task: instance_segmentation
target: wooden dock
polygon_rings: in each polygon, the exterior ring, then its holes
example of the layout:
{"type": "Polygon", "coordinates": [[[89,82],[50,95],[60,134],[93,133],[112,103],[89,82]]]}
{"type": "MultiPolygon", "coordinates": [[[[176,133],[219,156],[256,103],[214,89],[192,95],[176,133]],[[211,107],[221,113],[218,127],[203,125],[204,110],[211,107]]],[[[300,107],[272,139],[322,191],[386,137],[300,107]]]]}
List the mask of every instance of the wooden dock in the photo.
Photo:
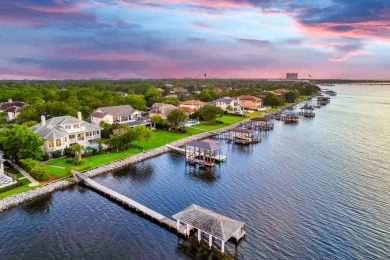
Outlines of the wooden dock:
{"type": "Polygon", "coordinates": [[[177,222],[141,204],[125,196],[102,185],[96,182],[95,181],[79,172],[74,172],[75,177],[83,181],[86,185],[95,190],[116,201],[120,203],[143,213],[151,218],[156,220],[160,223],[163,224],[169,228],[173,228],[180,234],[187,237],[187,228],[183,225],[177,225],[177,222]]]}

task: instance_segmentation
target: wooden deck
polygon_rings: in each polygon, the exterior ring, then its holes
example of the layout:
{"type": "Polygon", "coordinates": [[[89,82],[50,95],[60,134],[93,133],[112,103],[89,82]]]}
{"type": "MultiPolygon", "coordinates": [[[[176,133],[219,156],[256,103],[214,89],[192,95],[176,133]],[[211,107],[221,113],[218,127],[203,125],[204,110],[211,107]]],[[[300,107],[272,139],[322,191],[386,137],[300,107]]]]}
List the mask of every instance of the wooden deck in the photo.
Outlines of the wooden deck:
{"type": "Polygon", "coordinates": [[[86,176],[79,172],[75,172],[74,175],[78,178],[82,180],[86,185],[102,193],[108,197],[114,200],[141,212],[162,224],[166,225],[168,228],[172,228],[176,230],[179,234],[187,236],[186,227],[182,225],[177,230],[177,222],[141,204],[125,196],[102,185],[98,183],[86,176]]]}

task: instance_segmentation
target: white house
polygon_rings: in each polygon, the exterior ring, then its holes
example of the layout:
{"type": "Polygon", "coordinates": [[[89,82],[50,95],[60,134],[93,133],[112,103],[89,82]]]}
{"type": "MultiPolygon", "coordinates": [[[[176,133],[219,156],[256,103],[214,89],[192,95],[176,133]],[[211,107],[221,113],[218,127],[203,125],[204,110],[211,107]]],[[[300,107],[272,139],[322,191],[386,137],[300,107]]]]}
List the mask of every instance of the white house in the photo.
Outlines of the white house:
{"type": "Polygon", "coordinates": [[[25,102],[17,101],[13,101],[10,99],[9,98],[8,102],[0,102],[0,113],[4,113],[5,118],[7,122],[10,122],[14,120],[20,113],[22,105],[23,107],[26,103],[25,102]]]}
{"type": "Polygon", "coordinates": [[[91,122],[96,125],[99,125],[101,121],[104,121],[110,124],[117,123],[121,124],[125,123],[129,124],[133,122],[140,121],[142,120],[141,114],[142,112],[135,109],[132,106],[128,105],[119,105],[121,106],[101,107],[96,109],[91,115],[91,122]]]}
{"type": "Polygon", "coordinates": [[[228,107],[229,108],[230,106],[230,112],[235,113],[241,113],[242,111],[242,107],[240,101],[236,99],[229,97],[224,97],[215,100],[211,102],[211,106],[212,105],[219,107],[225,111],[229,111],[228,107]]]}
{"type": "Polygon", "coordinates": [[[43,150],[50,156],[53,151],[60,150],[63,155],[65,149],[75,144],[79,144],[85,147],[96,145],[95,139],[101,138],[101,129],[99,126],[85,122],[81,118],[81,113],[78,111],[78,118],[70,116],[61,116],[52,118],[46,121],[45,116],[41,116],[41,123],[40,123],[30,128],[44,140],[43,150]]]}

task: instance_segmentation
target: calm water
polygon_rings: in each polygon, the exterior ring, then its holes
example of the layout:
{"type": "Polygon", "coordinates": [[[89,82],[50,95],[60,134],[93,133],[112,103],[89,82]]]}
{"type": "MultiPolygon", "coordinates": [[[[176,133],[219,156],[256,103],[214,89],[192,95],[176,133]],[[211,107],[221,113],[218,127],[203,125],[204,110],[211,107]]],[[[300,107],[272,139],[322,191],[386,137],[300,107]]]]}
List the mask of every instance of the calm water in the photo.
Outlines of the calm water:
{"type": "MultiPolygon", "coordinates": [[[[197,172],[185,165],[183,155],[165,154],[122,170],[97,177],[98,182],[132,198],[167,216],[171,216],[191,204],[195,203],[246,223],[247,236],[237,245],[227,242],[228,256],[234,256],[240,259],[390,259],[390,86],[368,86],[336,85],[333,89],[338,92],[329,105],[317,110],[315,119],[302,119],[298,125],[285,125],[277,121],[273,131],[262,135],[262,143],[247,147],[224,143],[224,151],[228,156],[228,161],[212,173],[197,172]]],[[[175,234],[86,188],[75,186],[0,214],[0,259],[174,259],[199,258],[209,253],[203,245],[198,246],[179,238],[175,234]]]]}

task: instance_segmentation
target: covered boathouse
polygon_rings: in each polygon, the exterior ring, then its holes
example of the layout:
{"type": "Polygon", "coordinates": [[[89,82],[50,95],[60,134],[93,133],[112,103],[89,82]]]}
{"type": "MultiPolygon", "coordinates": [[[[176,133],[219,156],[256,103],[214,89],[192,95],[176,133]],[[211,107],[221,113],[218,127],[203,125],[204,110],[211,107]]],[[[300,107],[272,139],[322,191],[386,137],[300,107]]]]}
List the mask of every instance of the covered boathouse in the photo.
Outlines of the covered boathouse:
{"type": "Polygon", "coordinates": [[[213,166],[215,162],[219,162],[225,160],[227,156],[221,156],[220,152],[221,146],[217,141],[210,139],[203,140],[195,140],[190,142],[185,145],[186,162],[190,164],[198,164],[201,166],[213,166]]]}
{"type": "Polygon", "coordinates": [[[201,239],[202,232],[208,234],[209,243],[209,247],[211,247],[213,242],[213,238],[217,239],[221,241],[221,252],[223,253],[225,250],[225,242],[233,237],[237,241],[243,237],[246,233],[243,228],[246,223],[240,222],[235,220],[199,206],[194,204],[179,212],[172,216],[173,218],[177,220],[177,228],[179,229],[182,223],[186,224],[186,228],[187,236],[189,236],[191,230],[194,228],[198,230],[197,235],[199,242],[201,239]]]}
{"type": "Polygon", "coordinates": [[[252,129],[265,130],[269,130],[273,129],[274,125],[274,122],[267,117],[263,116],[264,117],[256,117],[252,118],[250,124],[251,122],[251,127],[252,129]]]}

